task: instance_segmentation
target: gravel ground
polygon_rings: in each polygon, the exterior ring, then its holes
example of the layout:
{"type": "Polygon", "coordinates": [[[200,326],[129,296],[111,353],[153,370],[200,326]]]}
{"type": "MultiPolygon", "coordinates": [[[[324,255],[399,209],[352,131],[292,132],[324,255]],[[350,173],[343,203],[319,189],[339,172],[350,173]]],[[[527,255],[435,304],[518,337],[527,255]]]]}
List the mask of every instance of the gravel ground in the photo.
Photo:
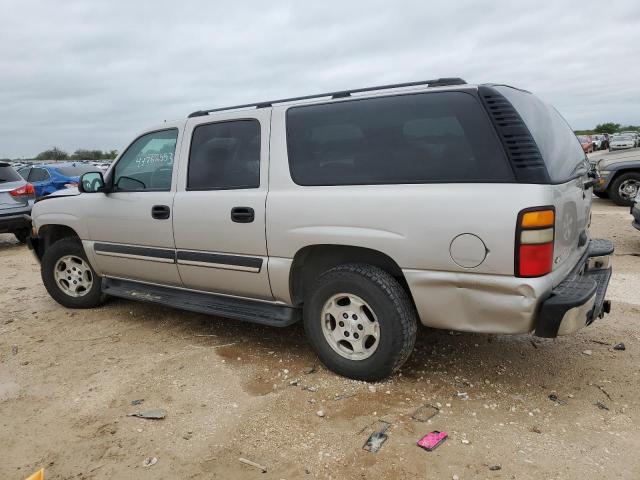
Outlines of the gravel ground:
{"type": "Polygon", "coordinates": [[[550,340],[526,336],[483,335],[420,329],[416,350],[398,375],[382,383],[370,384],[340,378],[321,367],[305,339],[300,325],[280,330],[116,299],[93,311],[73,311],[62,308],[47,295],[41,283],[38,265],[26,248],[16,243],[10,235],[0,235],[0,479],[22,479],[43,466],[48,479],[173,479],[251,478],[270,479],[326,478],[482,478],[525,479],[640,478],[640,362],[640,233],[631,227],[628,209],[595,199],[591,234],[612,239],[617,247],[609,297],[614,302],[612,314],[574,336],[550,340]],[[382,419],[391,423],[388,440],[377,454],[362,451],[363,442],[382,419]],[[449,439],[434,452],[423,451],[414,442],[431,430],[448,431],[449,439]],[[413,411],[425,403],[441,409],[437,415],[425,423],[410,419],[413,411]],[[165,420],[148,420],[126,416],[130,413],[152,408],[166,409],[165,420]],[[266,473],[238,461],[240,456],[266,466],[266,473]],[[148,457],[158,458],[153,466],[142,466],[148,457]],[[611,348],[622,340],[625,352],[611,348]],[[552,393],[561,401],[549,400],[552,393]]]}

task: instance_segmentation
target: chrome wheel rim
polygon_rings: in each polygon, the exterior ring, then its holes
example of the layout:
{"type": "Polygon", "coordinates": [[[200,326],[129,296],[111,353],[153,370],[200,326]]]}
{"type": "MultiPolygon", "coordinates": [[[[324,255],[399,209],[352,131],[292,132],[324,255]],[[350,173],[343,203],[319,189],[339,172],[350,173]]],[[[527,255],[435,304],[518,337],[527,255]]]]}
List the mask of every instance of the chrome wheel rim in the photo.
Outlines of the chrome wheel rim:
{"type": "Polygon", "coordinates": [[[72,255],[68,255],[60,258],[56,263],[54,269],[54,277],[57,285],[60,290],[67,295],[73,297],[81,297],[85,295],[90,291],[93,284],[93,274],[87,262],[83,259],[77,256],[72,255]]]}
{"type": "Polygon", "coordinates": [[[620,184],[619,190],[619,194],[623,199],[631,201],[635,198],[640,190],[640,181],[633,179],[629,179],[624,181],[620,184]]]}
{"type": "Polygon", "coordinates": [[[329,298],[322,309],[321,318],[322,329],[325,339],[332,349],[341,356],[350,360],[363,360],[370,357],[377,350],[380,338],[380,326],[377,318],[372,308],[361,298],[353,294],[339,293],[329,298]]]}

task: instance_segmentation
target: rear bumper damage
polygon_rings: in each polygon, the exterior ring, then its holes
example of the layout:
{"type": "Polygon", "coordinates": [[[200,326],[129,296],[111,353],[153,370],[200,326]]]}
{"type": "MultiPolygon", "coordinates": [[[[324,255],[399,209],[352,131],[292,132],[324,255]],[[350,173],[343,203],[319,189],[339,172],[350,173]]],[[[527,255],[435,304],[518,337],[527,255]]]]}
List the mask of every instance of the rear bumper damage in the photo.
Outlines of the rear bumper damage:
{"type": "Polygon", "coordinates": [[[584,259],[579,262],[571,273],[558,285],[553,289],[548,297],[541,303],[536,322],[535,335],[542,337],[551,338],[561,335],[570,334],[592,323],[598,318],[601,318],[610,311],[610,302],[604,299],[612,272],[610,260],[614,247],[611,241],[602,239],[593,239],[590,244],[584,259]]]}

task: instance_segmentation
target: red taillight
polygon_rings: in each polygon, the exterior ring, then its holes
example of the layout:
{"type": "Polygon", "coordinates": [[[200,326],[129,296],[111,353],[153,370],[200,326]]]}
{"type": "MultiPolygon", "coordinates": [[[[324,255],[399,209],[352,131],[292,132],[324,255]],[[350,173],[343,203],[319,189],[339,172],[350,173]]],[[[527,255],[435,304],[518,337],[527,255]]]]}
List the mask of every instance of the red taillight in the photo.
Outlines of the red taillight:
{"type": "Polygon", "coordinates": [[[13,197],[31,197],[35,196],[35,191],[33,185],[29,183],[26,184],[13,190],[9,192],[13,197]]]}
{"type": "Polygon", "coordinates": [[[536,207],[523,210],[519,213],[516,231],[516,250],[515,269],[516,276],[523,277],[537,277],[545,275],[551,272],[553,267],[555,208],[551,207],[536,207]]]}
{"type": "Polygon", "coordinates": [[[544,275],[551,272],[553,259],[553,243],[533,245],[521,245],[519,252],[519,276],[524,277],[535,277],[544,275]]]}

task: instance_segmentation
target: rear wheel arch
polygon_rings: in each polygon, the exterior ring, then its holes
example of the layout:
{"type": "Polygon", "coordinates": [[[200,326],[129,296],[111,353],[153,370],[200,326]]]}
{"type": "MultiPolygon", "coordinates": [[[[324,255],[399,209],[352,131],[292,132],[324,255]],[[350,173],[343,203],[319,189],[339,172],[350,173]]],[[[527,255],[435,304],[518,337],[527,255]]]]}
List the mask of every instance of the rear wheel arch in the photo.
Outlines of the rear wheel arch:
{"type": "Polygon", "coordinates": [[[363,247],[345,245],[325,244],[304,246],[295,254],[289,275],[289,287],[292,303],[297,306],[302,304],[307,290],[312,287],[315,280],[323,273],[337,266],[352,263],[356,263],[372,265],[380,268],[392,275],[404,288],[413,302],[412,296],[401,268],[390,256],[380,251],[363,247]]]}

